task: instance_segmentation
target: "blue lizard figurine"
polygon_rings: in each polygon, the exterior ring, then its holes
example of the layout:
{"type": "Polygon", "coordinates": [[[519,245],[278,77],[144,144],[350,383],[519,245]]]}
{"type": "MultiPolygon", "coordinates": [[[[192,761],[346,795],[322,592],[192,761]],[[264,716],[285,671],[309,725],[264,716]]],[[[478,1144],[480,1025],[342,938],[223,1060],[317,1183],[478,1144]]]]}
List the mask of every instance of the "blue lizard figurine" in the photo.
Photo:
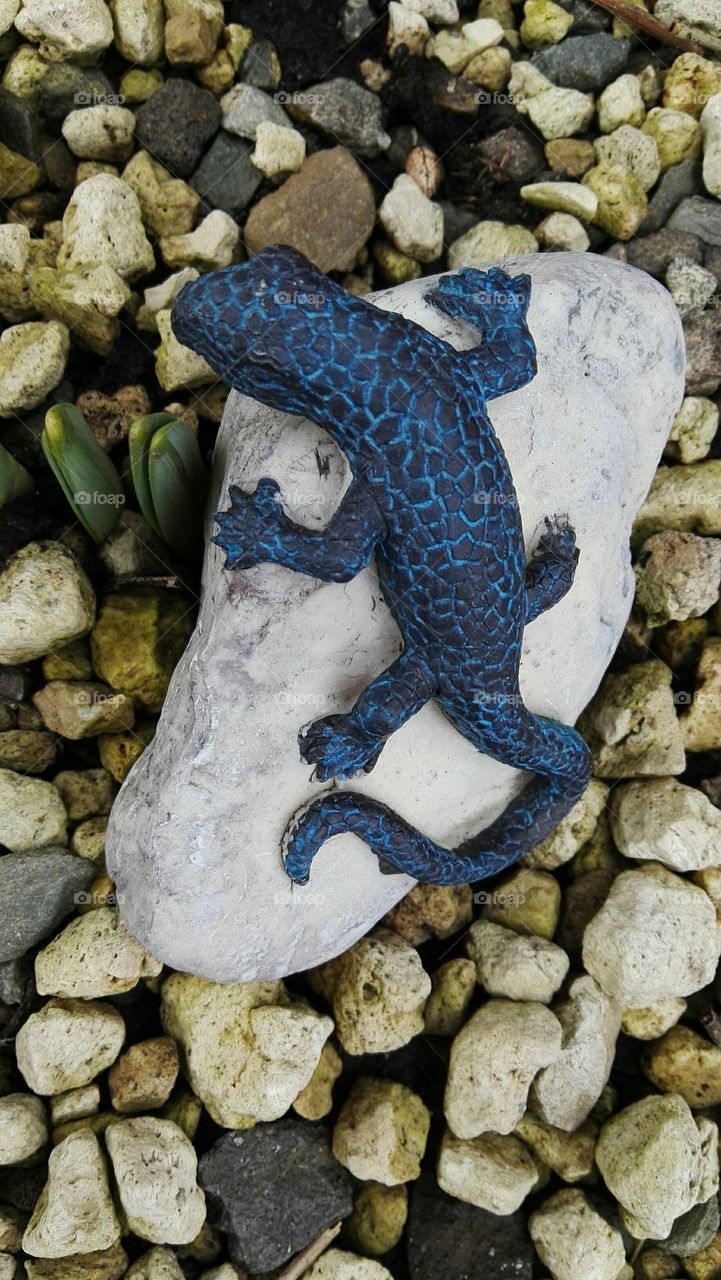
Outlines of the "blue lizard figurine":
{"type": "Polygon", "coordinates": [[[548,835],[580,797],[590,777],[590,752],[576,730],[530,712],[521,701],[518,680],[523,628],[570,590],[578,556],[573,532],[565,520],[548,520],[536,554],[526,565],[520,515],[509,466],[486,411],[486,402],[527,384],[536,374],[535,344],[525,321],[532,286],[529,276],[468,269],[443,277],[425,297],[436,308],[484,333],[484,344],[462,353],[409,320],[348,293],[288,246],[274,246],[237,265],[201,277],[182,288],[171,319],[178,340],[202,354],[227,384],[279,411],[309,417],[329,432],[346,454],[354,477],[334,517],[322,532],[303,528],[284,515],[275,481],[262,478],[252,495],[231,486],[229,510],[215,514],[220,530],[214,540],[227,552],[226,568],[243,569],[270,561],[326,581],[348,582],[375,556],[379,582],[405,642],[401,656],[365,689],[349,713],[320,718],[300,733],[300,750],[320,781],[341,780],[372,769],[387,739],[431,698],[481,753],[537,775],[497,820],[460,848],[449,851],[425,836],[382,803],[349,791],[329,790],[296,814],[285,837],[285,868],[295,883],[306,884],[316,851],[334,835],[352,831],[374,850],[384,871],[404,872],[425,883],[458,884],[486,877],[510,866],[548,835]]]}

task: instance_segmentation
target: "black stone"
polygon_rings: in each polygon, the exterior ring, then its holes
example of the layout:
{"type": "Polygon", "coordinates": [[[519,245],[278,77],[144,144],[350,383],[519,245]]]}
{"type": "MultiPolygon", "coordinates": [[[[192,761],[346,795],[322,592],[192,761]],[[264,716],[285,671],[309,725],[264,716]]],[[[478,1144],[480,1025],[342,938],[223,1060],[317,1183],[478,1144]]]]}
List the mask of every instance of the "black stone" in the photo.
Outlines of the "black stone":
{"type": "Polygon", "coordinates": [[[701,264],[703,257],[703,247],[699,238],[693,234],[666,229],[633,240],[627,243],[627,259],[630,264],[658,279],[663,279],[669,264],[676,257],[683,256],[701,264]]]}
{"type": "Polygon", "coordinates": [[[154,158],[167,167],[174,176],[188,177],[196,166],[205,147],[218,130],[220,123],[220,108],[212,93],[199,87],[188,80],[169,79],[149,100],[141,105],[136,114],[136,136],[140,145],[149,151],[154,158]]]}
{"type": "Polygon", "coordinates": [[[689,158],[671,167],[664,172],[649,201],[648,211],[640,230],[642,236],[657,231],[664,227],[672,214],[682,200],[693,195],[699,190],[701,183],[701,165],[697,159],[689,158]]]}
{"type": "Polygon", "coordinates": [[[687,359],[686,374],[686,394],[696,396],[709,396],[714,394],[721,384],[721,312],[707,311],[693,313],[684,320],[687,359]]]}
{"type": "Polygon", "coordinates": [[[33,160],[37,159],[39,152],[39,117],[37,103],[35,97],[18,97],[0,86],[0,142],[15,152],[33,160]]]}
{"type": "Polygon", "coordinates": [[[71,111],[105,101],[118,104],[117,92],[108,76],[96,68],[82,68],[69,63],[52,63],[40,82],[37,95],[40,113],[47,124],[59,130],[65,118],[71,111]]]}
{"type": "Polygon", "coordinates": [[[0,858],[0,961],[11,961],[20,958],[33,946],[46,937],[75,909],[77,896],[87,889],[95,874],[94,866],[86,859],[75,856],[60,847],[43,851],[7,854],[0,858]]]}
{"type": "Polygon", "coordinates": [[[333,1158],[326,1130],[301,1120],[283,1119],[271,1124],[260,1124],[249,1130],[224,1134],[200,1160],[199,1180],[210,1200],[220,1211],[219,1226],[227,1234],[230,1256],[235,1265],[251,1272],[264,1272],[280,1266],[329,1227],[348,1215],[352,1209],[352,1181],[349,1173],[333,1158]]]}
{"type": "Polygon", "coordinates": [[[500,1217],[446,1195],[437,1184],[432,1171],[426,1171],[412,1189],[407,1234],[408,1261],[411,1280],[532,1280],[534,1253],[523,1212],[500,1217]]]}
{"type": "MultiPolygon", "coordinates": [[[[510,126],[479,142],[477,149],[483,163],[487,168],[488,175],[496,182],[524,184],[532,180],[542,180],[539,173],[545,167],[545,158],[543,149],[537,139],[526,130],[514,126],[510,126]]],[[[560,176],[548,174],[549,179],[560,176]]]]}
{"type": "Polygon", "coordinates": [[[591,3],[586,0],[571,0],[571,3],[562,4],[574,17],[574,24],[572,31],[574,35],[589,34],[610,30],[613,21],[611,14],[591,3]]]}
{"type": "Polygon", "coordinates": [[[221,129],[190,179],[190,184],[211,207],[221,209],[236,217],[248,207],[263,179],[263,175],[255,168],[250,159],[254,144],[221,129]]]}
{"type": "Polygon", "coordinates": [[[676,1220],[669,1235],[663,1240],[654,1242],[655,1247],[664,1252],[684,1258],[704,1250],[717,1233],[721,1219],[717,1197],[714,1196],[706,1202],[697,1205],[676,1220]]]}
{"type": "Polygon", "coordinates": [[[277,53],[273,44],[268,40],[262,39],[253,41],[246,52],[241,65],[240,78],[243,82],[270,93],[278,86],[277,63],[277,53]]]}
{"type": "Polygon", "coordinates": [[[674,212],[668,223],[669,230],[686,232],[697,236],[707,244],[721,247],[721,202],[700,196],[692,196],[683,200],[674,212]]]}
{"type": "Polygon", "coordinates": [[[627,39],[616,39],[609,33],[603,31],[588,35],[572,35],[555,45],[534,54],[531,60],[533,64],[556,85],[586,92],[598,92],[604,88],[621,73],[627,62],[631,47],[631,41],[627,39]]]}

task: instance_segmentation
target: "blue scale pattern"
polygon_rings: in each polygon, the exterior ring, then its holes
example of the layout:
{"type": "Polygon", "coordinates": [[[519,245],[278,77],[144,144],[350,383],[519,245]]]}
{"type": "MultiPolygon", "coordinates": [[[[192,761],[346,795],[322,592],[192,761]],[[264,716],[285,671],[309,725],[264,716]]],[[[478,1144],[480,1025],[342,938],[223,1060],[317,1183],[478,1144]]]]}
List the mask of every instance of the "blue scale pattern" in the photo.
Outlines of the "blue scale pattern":
{"type": "Polygon", "coordinates": [[[238,264],[186,284],[175,303],[172,322],[177,339],[202,355],[227,384],[279,411],[310,418],[328,431],[347,456],[354,478],[327,529],[312,532],[285,516],[274,480],[262,479],[253,494],[231,487],[229,509],[215,514],[228,569],[237,570],[270,561],[325,581],[348,582],[374,557],[383,594],[401,630],[405,648],[395,663],[368,686],[349,713],[320,718],[300,734],[300,752],[319,780],[335,784],[292,819],[284,845],[286,871],[297,884],[307,883],[313,858],[323,843],[340,833],[354,832],[376,853],[384,871],[406,873],[425,883],[456,884],[480,879],[508,868],[549,834],[582,794],[590,776],[590,752],[576,730],[529,712],[520,697],[518,677],[524,626],[559,600],[572,585],[578,554],[573,531],[564,518],[548,520],[536,553],[527,565],[519,509],[508,463],[487,414],[486,402],[529,383],[536,374],[536,350],[526,319],[532,286],[529,276],[468,269],[441,278],[426,301],[483,333],[483,344],[461,353],[415,323],[345,292],[293,249],[275,245],[238,264]],[[432,698],[459,732],[493,758],[536,775],[496,821],[458,849],[446,849],[429,839],[385,805],[334,785],[373,768],[388,737],[432,698]]]}

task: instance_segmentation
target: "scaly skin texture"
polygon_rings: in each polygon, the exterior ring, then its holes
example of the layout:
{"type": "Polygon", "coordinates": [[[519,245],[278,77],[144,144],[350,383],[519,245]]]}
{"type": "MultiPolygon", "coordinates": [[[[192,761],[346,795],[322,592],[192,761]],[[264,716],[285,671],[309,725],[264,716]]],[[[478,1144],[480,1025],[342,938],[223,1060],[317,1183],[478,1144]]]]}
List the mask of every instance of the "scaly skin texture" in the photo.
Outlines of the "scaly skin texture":
{"type": "Polygon", "coordinates": [[[403,636],[404,650],[395,663],[368,686],[349,713],[323,717],[300,733],[300,750],[321,781],[346,779],[373,767],[388,737],[433,697],[456,728],[488,756],[538,775],[496,821],[459,849],[445,850],[384,805],[355,793],[333,789],[294,816],[285,839],[285,868],[295,882],[306,884],[315,852],[333,835],[353,831],[378,855],[383,870],[401,871],[427,883],[460,884],[503,871],[543,839],[581,796],[590,775],[589,750],[575,730],[529,712],[520,697],[518,677],[524,626],[559,600],[572,585],[577,555],[573,531],[563,519],[548,520],[535,557],[526,565],[520,515],[510,470],[486,411],[486,402],[529,383],[536,373],[535,346],[525,320],[532,286],[529,277],[468,269],[442,278],[426,300],[485,334],[483,345],[462,353],[407,319],[348,294],[292,249],[280,245],[185,286],[174,305],[173,328],[180,341],[202,354],[227,384],[279,411],[311,418],[331,434],[347,456],[354,478],[338,510],[324,531],[308,531],[284,515],[275,481],[263,478],[252,495],[232,487],[230,509],[216,514],[227,569],[244,569],[269,560],[325,581],[349,581],[375,556],[380,585],[403,636]]]}

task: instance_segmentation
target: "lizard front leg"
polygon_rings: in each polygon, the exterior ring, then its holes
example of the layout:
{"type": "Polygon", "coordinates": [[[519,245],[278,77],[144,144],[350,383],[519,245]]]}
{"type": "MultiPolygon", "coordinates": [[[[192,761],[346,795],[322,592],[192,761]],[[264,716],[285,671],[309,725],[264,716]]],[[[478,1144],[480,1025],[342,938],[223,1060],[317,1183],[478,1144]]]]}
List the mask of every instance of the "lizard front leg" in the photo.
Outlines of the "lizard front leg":
{"type": "Polygon", "coordinates": [[[434,289],[425,295],[425,300],[438,309],[482,331],[485,341],[481,346],[462,353],[461,358],[467,360],[476,376],[486,399],[492,399],[524,386],[536,376],[537,368],[535,344],[527,323],[527,313],[531,295],[531,278],[527,275],[509,276],[499,268],[482,271],[467,267],[455,274],[443,276],[434,289]]]}
{"type": "Polygon", "coordinates": [[[566,595],[572,585],[579,556],[574,531],[563,517],[552,520],[546,518],[546,531],[540,538],[537,549],[526,568],[525,584],[526,598],[526,624],[550,608],[566,595]]]}
{"type": "Polygon", "coordinates": [[[280,488],[273,479],[260,479],[255,491],[250,495],[236,486],[230,486],[231,509],[214,515],[220,528],[213,541],[226,552],[226,569],[249,568],[264,562],[272,562],[324,581],[348,582],[369,563],[375,547],[385,532],[384,520],[370,489],[354,479],[328,526],[322,530],[306,529],[287,517],[280,502],[280,488]]]}

